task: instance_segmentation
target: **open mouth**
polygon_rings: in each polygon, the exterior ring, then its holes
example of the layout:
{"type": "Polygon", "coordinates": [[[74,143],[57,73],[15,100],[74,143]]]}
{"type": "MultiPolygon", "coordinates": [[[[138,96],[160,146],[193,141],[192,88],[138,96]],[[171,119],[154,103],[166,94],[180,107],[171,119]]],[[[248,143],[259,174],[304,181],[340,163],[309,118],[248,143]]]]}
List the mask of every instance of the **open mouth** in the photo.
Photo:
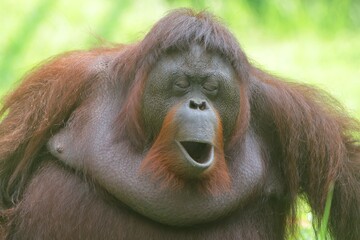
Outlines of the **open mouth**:
{"type": "Polygon", "coordinates": [[[211,144],[199,142],[191,141],[181,141],[179,142],[184,151],[189,155],[192,160],[199,164],[205,164],[211,160],[213,156],[213,147],[211,144]]]}

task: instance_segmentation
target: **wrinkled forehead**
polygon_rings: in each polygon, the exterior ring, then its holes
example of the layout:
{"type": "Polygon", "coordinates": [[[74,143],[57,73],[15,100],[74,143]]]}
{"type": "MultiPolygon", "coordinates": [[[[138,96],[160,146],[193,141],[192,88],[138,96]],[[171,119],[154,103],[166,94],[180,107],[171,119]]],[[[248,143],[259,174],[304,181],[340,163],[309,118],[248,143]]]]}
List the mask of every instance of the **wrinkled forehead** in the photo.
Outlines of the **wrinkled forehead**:
{"type": "Polygon", "coordinates": [[[191,45],[188,50],[183,52],[181,55],[185,62],[185,64],[192,66],[194,64],[205,64],[209,65],[212,62],[215,55],[216,54],[208,52],[205,48],[197,44],[193,44],[195,45],[191,45]]]}
{"type": "Polygon", "coordinates": [[[159,67],[163,70],[171,71],[175,71],[180,69],[184,72],[189,72],[190,75],[193,71],[199,74],[203,72],[205,73],[207,72],[209,73],[213,71],[220,72],[228,73],[233,73],[233,69],[229,62],[223,57],[219,54],[214,51],[207,50],[202,46],[198,44],[193,44],[187,49],[182,51],[178,50],[165,53],[159,60],[155,68],[159,67]]]}

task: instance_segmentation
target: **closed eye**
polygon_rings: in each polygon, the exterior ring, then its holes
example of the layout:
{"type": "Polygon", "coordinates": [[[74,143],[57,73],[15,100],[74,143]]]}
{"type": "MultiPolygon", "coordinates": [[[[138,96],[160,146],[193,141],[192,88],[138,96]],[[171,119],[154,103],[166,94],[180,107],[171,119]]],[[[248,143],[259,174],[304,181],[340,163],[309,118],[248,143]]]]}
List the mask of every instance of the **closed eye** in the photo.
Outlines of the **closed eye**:
{"type": "Polygon", "coordinates": [[[174,84],[176,87],[184,89],[189,87],[190,85],[189,81],[185,78],[180,78],[182,79],[177,79],[174,84]]]}
{"type": "Polygon", "coordinates": [[[218,81],[212,80],[207,80],[209,81],[206,81],[203,83],[203,87],[206,91],[213,92],[218,90],[219,85],[218,81]]]}

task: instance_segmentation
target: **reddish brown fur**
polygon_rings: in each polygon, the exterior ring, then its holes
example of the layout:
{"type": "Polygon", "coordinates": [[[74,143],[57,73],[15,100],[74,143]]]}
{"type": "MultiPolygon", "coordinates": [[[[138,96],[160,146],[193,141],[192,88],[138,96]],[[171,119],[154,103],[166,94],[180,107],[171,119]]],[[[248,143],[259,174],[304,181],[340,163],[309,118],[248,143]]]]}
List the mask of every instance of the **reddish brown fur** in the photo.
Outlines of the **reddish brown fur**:
{"type": "Polygon", "coordinates": [[[10,204],[9,201],[18,202],[17,196],[8,195],[9,192],[21,192],[24,185],[27,181],[35,160],[42,147],[51,135],[51,132],[56,132],[64,123],[69,116],[74,110],[86,97],[87,92],[91,87],[96,76],[101,69],[94,69],[96,62],[96,58],[101,55],[105,57],[109,54],[113,54],[114,49],[99,49],[88,52],[74,52],[63,55],[51,61],[27,76],[19,87],[4,100],[0,114],[1,116],[6,114],[6,118],[2,120],[0,131],[0,165],[2,180],[2,187],[6,187],[5,188],[1,198],[6,199],[5,204],[10,204]]]}
{"type": "MultiPolygon", "coordinates": [[[[283,239],[287,228],[294,228],[285,218],[294,218],[297,195],[304,194],[313,210],[316,219],[321,219],[330,183],[334,185],[334,195],[330,218],[330,232],[335,239],[356,240],[360,235],[360,151],[359,140],[351,134],[360,132],[359,123],[350,117],[345,112],[333,99],[322,92],[311,87],[282,81],[251,66],[232,35],[206,13],[194,13],[185,9],[170,14],[159,22],[141,42],[129,46],[70,53],[58,57],[29,74],[15,91],[6,97],[0,112],[2,119],[0,126],[0,195],[1,225],[0,232],[9,238],[31,238],[32,234],[59,239],[95,238],[104,239],[132,239],[142,239],[150,237],[155,239],[196,239],[203,237],[210,239],[233,239],[237,237],[245,239],[283,239]],[[170,48],[185,50],[193,42],[200,42],[210,51],[217,52],[228,59],[237,74],[242,98],[237,127],[233,134],[230,145],[225,146],[225,155],[237,150],[228,146],[240,145],[242,135],[250,125],[256,133],[270,143],[267,148],[271,149],[272,165],[280,170],[279,177],[285,185],[285,195],[278,200],[264,195],[262,199],[242,207],[229,218],[204,226],[177,229],[154,223],[119,205],[108,195],[92,185],[91,177],[78,176],[72,171],[57,165],[44,146],[51,135],[63,127],[72,112],[80,106],[79,115],[85,119],[89,111],[83,103],[92,97],[93,88],[105,80],[116,86],[120,85],[125,103],[116,125],[119,135],[126,134],[138,149],[145,148],[146,138],[140,112],[140,100],[147,75],[160,56],[170,48]],[[293,209],[289,215],[288,208],[293,209]]],[[[171,179],[164,174],[168,168],[170,152],[166,151],[165,156],[152,165],[146,164],[146,169],[157,169],[156,175],[171,179]]],[[[211,171],[216,175],[208,178],[218,182],[229,172],[219,165],[219,170],[211,171]]],[[[209,181],[210,189],[218,188],[213,182],[209,181]]],[[[159,137],[160,141],[167,141],[165,137],[159,137]]],[[[227,163],[221,159],[218,163],[227,163]]],[[[157,154],[151,153],[151,158],[157,154]]]]}
{"type": "MultiPolygon", "coordinates": [[[[141,171],[149,173],[154,180],[160,180],[163,187],[171,187],[176,189],[183,188],[188,182],[183,176],[183,171],[181,165],[174,159],[178,159],[178,152],[176,144],[174,141],[177,126],[174,123],[174,116],[177,109],[177,105],[169,112],[164,120],[161,130],[155,141],[141,165],[141,171]]],[[[224,155],[222,126],[219,116],[218,118],[218,127],[214,146],[215,148],[215,161],[214,165],[202,175],[200,179],[193,179],[189,182],[193,185],[196,184],[200,191],[214,194],[229,190],[231,182],[224,155]]]]}
{"type": "Polygon", "coordinates": [[[330,230],[337,239],[356,239],[360,232],[359,220],[360,212],[360,148],[358,140],[354,139],[353,134],[360,131],[359,122],[347,116],[344,109],[332,98],[322,91],[299,84],[282,82],[274,77],[263,72],[256,68],[252,68],[252,74],[259,79],[253,83],[252,95],[264,99],[256,99],[259,108],[252,110],[263,114],[256,114],[260,122],[269,115],[277,131],[279,144],[282,146],[281,153],[283,161],[281,163],[283,169],[292,208],[292,221],[294,221],[296,209],[295,202],[300,191],[304,192],[314,213],[318,226],[324,211],[325,202],[330,188],[330,184],[335,184],[334,197],[332,205],[330,230]],[[256,92],[261,92],[263,96],[256,96],[256,92]],[[306,129],[306,131],[299,131],[299,129],[306,129]]]}
{"type": "Polygon", "coordinates": [[[250,110],[249,101],[248,88],[248,84],[246,83],[241,83],[240,86],[240,111],[239,116],[237,119],[236,125],[232,137],[226,147],[228,149],[226,150],[231,149],[237,144],[243,140],[243,135],[244,137],[247,129],[248,129],[250,120],[250,110]]]}

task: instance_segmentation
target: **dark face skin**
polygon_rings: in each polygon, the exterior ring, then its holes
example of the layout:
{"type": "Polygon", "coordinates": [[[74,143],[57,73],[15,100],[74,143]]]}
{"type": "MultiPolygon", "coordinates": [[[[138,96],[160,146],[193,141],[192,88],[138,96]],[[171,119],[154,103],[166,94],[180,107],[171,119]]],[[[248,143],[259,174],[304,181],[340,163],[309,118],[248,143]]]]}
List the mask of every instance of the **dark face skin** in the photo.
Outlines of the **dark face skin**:
{"type": "Polygon", "coordinates": [[[179,150],[175,160],[168,159],[176,162],[176,171],[186,177],[202,177],[198,175],[214,166],[214,148],[221,147],[221,143],[216,143],[216,138],[224,139],[223,133],[218,130],[224,126],[225,136],[229,137],[234,127],[239,110],[239,88],[235,87],[237,79],[231,66],[218,55],[207,53],[200,45],[194,45],[189,51],[171,53],[162,57],[151,72],[146,83],[143,100],[142,113],[147,136],[156,136],[162,127],[166,117],[172,111],[174,115],[171,120],[170,130],[175,131],[173,138],[169,143],[175,142],[175,147],[168,151],[173,152],[179,150]]]}
{"type": "MultiPolygon", "coordinates": [[[[263,181],[264,169],[262,162],[260,147],[251,130],[247,132],[242,146],[232,153],[226,153],[226,163],[231,181],[230,189],[216,194],[208,194],[186,186],[180,189],[174,189],[170,187],[161,187],[161,180],[152,180],[151,173],[141,173],[140,166],[152,146],[150,141],[149,149],[142,153],[134,151],[128,140],[124,139],[119,142],[114,142],[116,133],[113,132],[113,125],[119,112],[117,91],[105,88],[98,90],[97,99],[90,104],[92,111],[85,126],[78,126],[75,117],[73,122],[52,137],[49,142],[48,147],[52,154],[69,166],[86,172],[117,199],[142,215],[160,223],[177,226],[185,226],[207,222],[220,218],[235,210],[248,199],[253,190],[263,181]],[[82,132],[76,129],[80,127],[87,130],[82,132]]],[[[178,143],[177,154],[178,158],[173,160],[185,166],[185,179],[200,175],[213,164],[212,148],[219,124],[222,124],[225,145],[235,127],[236,119],[239,112],[239,85],[231,65],[218,55],[204,51],[202,47],[195,45],[188,51],[163,55],[149,75],[143,96],[142,111],[146,134],[151,135],[152,141],[158,134],[168,113],[173,111],[172,123],[177,129],[172,143],[178,143]],[[205,144],[205,150],[197,156],[190,154],[185,141],[205,144]]]]}
{"type": "Polygon", "coordinates": [[[178,104],[187,104],[188,101],[193,100],[200,102],[205,102],[208,107],[213,108],[219,113],[224,129],[224,137],[226,141],[229,138],[234,127],[239,111],[239,88],[235,74],[230,64],[218,55],[206,52],[201,46],[195,45],[189,51],[169,54],[162,57],[151,72],[147,81],[144,93],[143,108],[143,114],[147,131],[151,133],[159,131],[163,120],[170,109],[172,107],[178,104]]]}

